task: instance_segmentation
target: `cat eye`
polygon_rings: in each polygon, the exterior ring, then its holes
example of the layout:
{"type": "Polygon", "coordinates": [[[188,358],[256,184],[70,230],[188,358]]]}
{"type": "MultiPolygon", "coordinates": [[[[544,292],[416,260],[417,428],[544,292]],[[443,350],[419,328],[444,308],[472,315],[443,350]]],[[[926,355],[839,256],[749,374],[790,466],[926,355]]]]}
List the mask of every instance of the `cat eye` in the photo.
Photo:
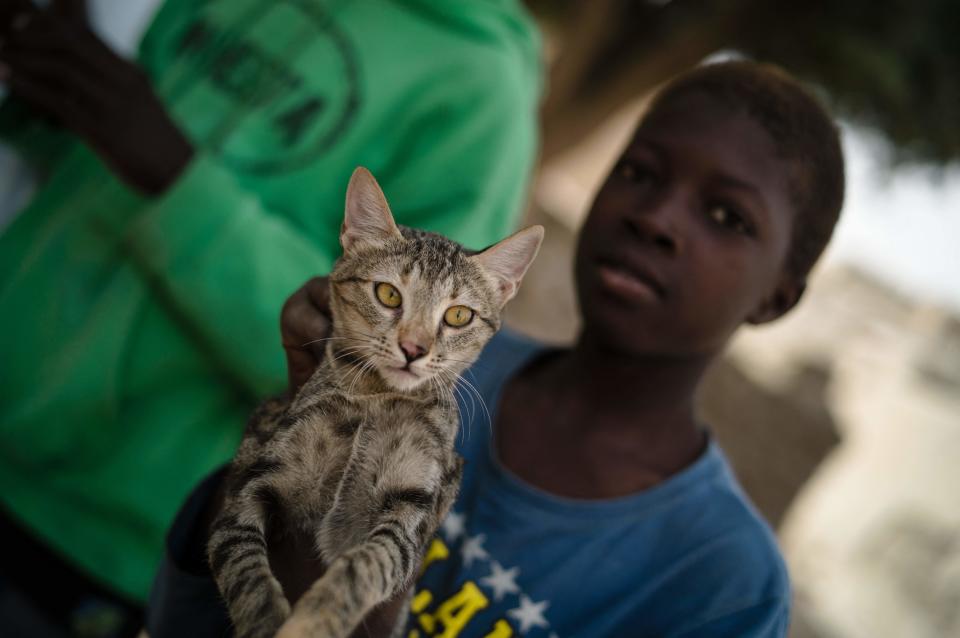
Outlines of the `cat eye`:
{"type": "Polygon", "coordinates": [[[470,323],[474,315],[474,311],[466,306],[456,305],[447,309],[444,315],[444,322],[451,327],[462,327],[470,323]]]}
{"type": "Polygon", "coordinates": [[[398,308],[402,303],[402,297],[399,291],[391,284],[383,282],[375,283],[375,293],[380,303],[389,308],[398,308]]]}

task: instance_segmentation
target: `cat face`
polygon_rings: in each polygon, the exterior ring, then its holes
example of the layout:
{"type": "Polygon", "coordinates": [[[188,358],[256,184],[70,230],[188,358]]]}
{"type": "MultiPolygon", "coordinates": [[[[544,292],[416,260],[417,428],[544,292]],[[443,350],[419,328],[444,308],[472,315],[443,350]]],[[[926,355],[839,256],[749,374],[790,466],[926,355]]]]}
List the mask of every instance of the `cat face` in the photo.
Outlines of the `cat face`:
{"type": "Polygon", "coordinates": [[[334,356],[339,356],[356,368],[358,374],[375,373],[394,390],[409,391],[426,384],[452,385],[456,376],[472,363],[499,326],[501,309],[514,294],[542,239],[543,231],[539,226],[526,229],[473,256],[456,243],[437,234],[396,226],[382,193],[370,173],[359,167],[350,181],[341,240],[344,252],[331,273],[331,308],[334,320],[334,356]]]}

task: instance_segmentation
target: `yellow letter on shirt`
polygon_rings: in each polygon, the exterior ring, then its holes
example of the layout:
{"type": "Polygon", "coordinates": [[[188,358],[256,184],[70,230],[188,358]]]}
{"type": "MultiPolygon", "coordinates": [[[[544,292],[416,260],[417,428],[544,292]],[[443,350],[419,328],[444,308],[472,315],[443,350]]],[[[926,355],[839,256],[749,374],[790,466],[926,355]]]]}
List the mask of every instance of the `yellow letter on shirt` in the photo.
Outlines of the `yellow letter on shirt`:
{"type": "Polygon", "coordinates": [[[472,581],[467,581],[459,591],[439,606],[435,614],[421,614],[418,618],[419,623],[428,634],[432,635],[439,622],[445,630],[437,638],[456,638],[473,616],[479,611],[487,606],[489,602],[480,589],[472,581]]]}

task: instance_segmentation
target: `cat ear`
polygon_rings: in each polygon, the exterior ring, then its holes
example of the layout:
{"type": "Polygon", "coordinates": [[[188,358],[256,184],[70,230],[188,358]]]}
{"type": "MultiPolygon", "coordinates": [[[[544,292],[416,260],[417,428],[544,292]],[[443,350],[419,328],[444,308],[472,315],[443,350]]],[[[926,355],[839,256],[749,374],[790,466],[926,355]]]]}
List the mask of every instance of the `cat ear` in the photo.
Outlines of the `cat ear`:
{"type": "Polygon", "coordinates": [[[340,242],[345,252],[349,251],[357,244],[381,244],[390,239],[403,238],[395,223],[385,197],[373,176],[366,168],[358,167],[353,173],[347,188],[345,214],[340,234],[340,242]]]}
{"type": "Polygon", "coordinates": [[[539,250],[544,234],[543,226],[536,225],[520,231],[501,241],[480,253],[470,258],[476,262],[489,274],[497,280],[500,297],[499,302],[501,307],[515,295],[525,273],[539,250]]]}

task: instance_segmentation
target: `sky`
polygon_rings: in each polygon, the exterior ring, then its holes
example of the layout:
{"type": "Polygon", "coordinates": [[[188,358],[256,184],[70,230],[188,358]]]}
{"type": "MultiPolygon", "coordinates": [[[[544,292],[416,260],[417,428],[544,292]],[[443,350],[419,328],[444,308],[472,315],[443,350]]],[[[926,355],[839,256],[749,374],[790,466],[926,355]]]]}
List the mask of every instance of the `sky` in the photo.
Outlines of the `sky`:
{"type": "Polygon", "coordinates": [[[960,165],[939,173],[928,168],[900,167],[891,171],[884,162],[888,150],[876,134],[844,123],[844,146],[847,170],[847,195],[843,212],[832,243],[824,259],[826,263],[844,263],[856,265],[915,300],[943,305],[960,313],[960,165]]]}

